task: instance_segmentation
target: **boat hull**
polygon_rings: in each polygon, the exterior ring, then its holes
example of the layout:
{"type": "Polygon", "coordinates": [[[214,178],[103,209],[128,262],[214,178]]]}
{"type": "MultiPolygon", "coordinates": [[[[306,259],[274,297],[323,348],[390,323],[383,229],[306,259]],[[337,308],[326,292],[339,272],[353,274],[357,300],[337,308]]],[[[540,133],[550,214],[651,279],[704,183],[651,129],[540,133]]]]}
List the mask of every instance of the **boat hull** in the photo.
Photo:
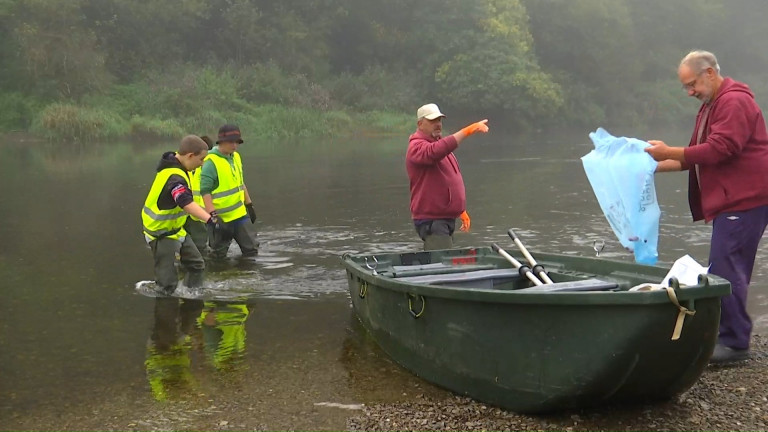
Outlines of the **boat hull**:
{"type": "MultiPolygon", "coordinates": [[[[726,281],[712,279],[704,286],[678,289],[681,305],[695,311],[695,315],[685,317],[679,339],[671,340],[680,309],[668,299],[666,291],[641,293],[615,292],[527,293],[523,290],[468,289],[402,282],[376,273],[352,259],[345,259],[351,299],[359,319],[385,352],[414,374],[457,393],[514,411],[533,413],[627,401],[644,401],[667,398],[686,390],[696,381],[706,367],[717,337],[721,297],[731,290],[726,281]]],[[[585,260],[580,270],[606,264],[603,260],[596,263],[584,258],[537,254],[537,259],[557,266],[557,260],[585,260]]],[[[637,277],[664,277],[666,269],[649,267],[651,274],[637,277]]],[[[615,274],[626,273],[627,263],[615,263],[614,281],[620,280],[615,274]]],[[[400,255],[378,256],[380,261],[396,261],[400,255]]],[[[482,249],[467,249],[481,255],[491,255],[482,249]]],[[[570,272],[563,265],[562,274],[570,272]]]]}

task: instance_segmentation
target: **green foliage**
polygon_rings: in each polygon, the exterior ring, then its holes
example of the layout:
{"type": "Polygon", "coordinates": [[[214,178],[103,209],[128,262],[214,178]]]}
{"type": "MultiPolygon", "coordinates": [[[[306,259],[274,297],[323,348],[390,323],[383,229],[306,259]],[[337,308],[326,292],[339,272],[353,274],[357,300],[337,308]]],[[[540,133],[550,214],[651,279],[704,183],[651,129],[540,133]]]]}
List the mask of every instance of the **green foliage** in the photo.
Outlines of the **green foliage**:
{"type": "Polygon", "coordinates": [[[20,92],[13,92],[5,93],[0,91],[0,130],[4,131],[21,130],[27,130],[32,123],[35,113],[42,106],[40,102],[20,92]]]}
{"type": "Polygon", "coordinates": [[[286,72],[273,62],[236,70],[237,84],[233,87],[243,99],[249,102],[259,104],[274,104],[317,109],[327,109],[331,107],[330,95],[320,84],[309,79],[306,75],[286,72]]]}
{"type": "MultiPolygon", "coordinates": [[[[539,59],[544,68],[569,77],[568,81],[561,82],[562,86],[577,87],[575,94],[588,94],[593,97],[588,100],[575,100],[568,103],[572,106],[590,106],[598,100],[609,121],[616,115],[626,111],[626,93],[633,84],[641,82],[641,58],[631,55],[637,50],[634,24],[626,1],[606,0],[586,0],[575,2],[564,0],[526,1],[531,20],[531,27],[539,59]]],[[[587,113],[597,113],[593,106],[587,113]]]]}
{"type": "Polygon", "coordinates": [[[126,135],[129,130],[128,125],[123,119],[108,111],[81,107],[69,104],[57,103],[45,107],[36,119],[32,129],[54,141],[86,141],[103,140],[126,135]]]}
{"type": "Polygon", "coordinates": [[[326,112],[294,107],[286,107],[274,105],[260,105],[253,108],[250,113],[234,112],[230,113],[227,121],[238,124],[243,132],[244,140],[250,134],[256,136],[272,138],[328,136],[350,127],[352,123],[351,119],[347,114],[336,112],[326,112]]]}
{"type": "Polygon", "coordinates": [[[737,7],[726,7],[735,3],[722,0],[700,0],[684,2],[671,2],[667,0],[625,0],[635,29],[634,36],[636,41],[635,50],[629,53],[635,55],[640,61],[638,65],[642,81],[650,82],[662,79],[674,78],[674,74],[679,61],[691,49],[707,49],[721,56],[727,51],[732,52],[749,49],[744,43],[751,39],[735,34],[724,35],[711,30],[739,26],[749,27],[742,22],[747,16],[738,17],[738,24],[729,25],[726,21],[730,11],[751,11],[746,15],[753,16],[761,9],[749,6],[742,0],[737,7]],[[725,49],[724,43],[734,43],[742,46],[725,49]]]}
{"type": "Polygon", "coordinates": [[[412,133],[416,126],[416,120],[413,114],[408,115],[404,114],[379,111],[370,111],[352,116],[357,124],[362,124],[366,125],[364,133],[369,135],[388,134],[402,135],[412,133]]]}
{"type": "Polygon", "coordinates": [[[80,10],[82,4],[82,0],[74,0],[63,2],[52,0],[19,0],[16,5],[13,32],[17,46],[17,58],[23,66],[25,73],[23,77],[18,77],[26,91],[43,97],[77,98],[90,92],[98,91],[106,86],[110,80],[110,76],[105,67],[106,54],[99,49],[95,33],[84,24],[80,10]]]}
{"type": "Polygon", "coordinates": [[[201,135],[207,135],[212,136],[220,126],[232,121],[228,119],[227,114],[211,109],[203,109],[192,116],[180,119],[180,124],[190,133],[201,135]]]}
{"type": "Polygon", "coordinates": [[[668,79],[645,83],[640,83],[633,89],[629,99],[634,102],[622,112],[635,117],[625,119],[624,123],[637,125],[650,123],[660,126],[678,125],[687,120],[692,123],[699,105],[699,101],[693,101],[683,92],[679,90],[680,85],[675,77],[671,76],[668,79]]]}
{"type": "Polygon", "coordinates": [[[674,75],[678,60],[691,48],[709,49],[718,55],[725,74],[746,80],[762,103],[768,96],[768,85],[764,77],[768,56],[760,46],[767,36],[768,3],[758,0],[695,0],[688,2],[661,0],[387,0],[0,0],[0,129],[36,128],[52,136],[93,139],[106,133],[133,133],[159,139],[183,131],[212,133],[223,122],[243,122],[268,137],[340,133],[352,128],[397,129],[400,123],[398,112],[404,112],[408,130],[413,109],[426,101],[436,101],[455,113],[490,114],[534,127],[552,124],[641,123],[673,123],[691,113],[674,75]],[[90,131],[92,119],[101,119],[104,130],[90,131]]]}
{"type": "Polygon", "coordinates": [[[459,48],[454,55],[438,66],[434,77],[438,92],[451,104],[461,106],[470,104],[478,111],[502,112],[524,121],[533,121],[536,117],[553,115],[564,103],[561,87],[551,79],[550,75],[541,71],[532,52],[533,40],[528,30],[526,14],[518,0],[488,0],[476,21],[479,30],[461,40],[459,48]]]}
{"type": "MultiPolygon", "coordinates": [[[[344,101],[332,101],[330,92],[319,84],[310,82],[303,75],[283,73],[275,64],[267,66],[243,69],[226,66],[218,69],[211,67],[193,69],[188,67],[169,70],[166,74],[149,73],[144,81],[128,85],[115,85],[103,94],[84,98],[84,105],[112,113],[117,117],[130,119],[128,132],[144,139],[170,138],[188,133],[212,135],[223,123],[237,123],[246,134],[246,130],[255,131],[259,137],[282,138],[301,136],[327,136],[351,133],[357,122],[365,122],[365,129],[378,133],[388,133],[393,124],[398,131],[403,120],[397,115],[378,112],[372,115],[367,113],[375,105],[370,95],[367,104],[346,105],[344,101]],[[331,109],[332,106],[343,106],[354,113],[331,109]]],[[[358,88],[366,88],[365,83],[383,79],[394,85],[396,78],[390,75],[372,73],[359,80],[358,88]]],[[[356,84],[358,77],[349,77],[347,81],[356,84]]],[[[388,85],[380,84],[378,88],[384,93],[388,85]]]]}
{"type": "Polygon", "coordinates": [[[133,116],[129,122],[129,132],[132,138],[153,140],[166,139],[176,139],[188,133],[181,127],[177,121],[173,120],[163,120],[152,118],[148,118],[140,116],[133,116]]]}
{"type": "MultiPolygon", "coordinates": [[[[119,78],[122,83],[134,81],[144,70],[156,70],[189,61],[202,62],[210,55],[208,42],[211,38],[211,29],[206,23],[216,6],[207,0],[74,0],[80,5],[79,11],[86,27],[93,30],[96,35],[99,45],[107,56],[106,66],[111,74],[119,78]]],[[[50,0],[57,3],[66,3],[59,0],[50,0]]]]}
{"type": "MultiPolygon", "coordinates": [[[[597,98],[596,91],[581,83],[577,83],[566,88],[565,98],[566,104],[562,113],[558,116],[552,117],[551,122],[559,126],[574,125],[580,125],[590,127],[597,125],[604,125],[606,122],[607,114],[604,107],[597,102],[597,98]]],[[[563,83],[568,80],[562,80],[563,83]]]]}
{"type": "Polygon", "coordinates": [[[332,98],[343,106],[365,111],[372,110],[390,110],[409,111],[422,104],[418,96],[418,76],[414,74],[406,74],[391,72],[379,66],[373,66],[368,68],[359,75],[353,75],[349,73],[344,73],[329,82],[330,92],[332,98]]]}

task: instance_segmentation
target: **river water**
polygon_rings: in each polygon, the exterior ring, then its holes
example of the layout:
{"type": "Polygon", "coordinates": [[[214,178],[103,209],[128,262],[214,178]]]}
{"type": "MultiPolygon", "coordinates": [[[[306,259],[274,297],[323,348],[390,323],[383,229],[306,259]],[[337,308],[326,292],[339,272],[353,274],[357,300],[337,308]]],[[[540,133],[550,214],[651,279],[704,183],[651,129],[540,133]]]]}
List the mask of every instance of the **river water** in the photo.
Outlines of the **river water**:
{"type": "MultiPolygon", "coordinates": [[[[248,187],[256,205],[261,252],[257,259],[239,259],[233,245],[230,262],[210,269],[205,294],[207,301],[153,298],[146,282],[153,278],[151,256],[142,239],[139,212],[162,151],[175,149],[175,143],[143,144],[54,145],[36,142],[7,142],[0,160],[0,183],[6,186],[2,204],[0,270],[0,429],[175,428],[196,416],[209,416],[228,428],[256,424],[265,429],[343,429],[345,418],[362,404],[411,400],[421,394],[436,397],[448,395],[396,366],[365,336],[350,307],[340,254],[419,249],[421,245],[409,221],[407,176],[404,168],[405,136],[388,136],[333,140],[300,139],[276,143],[245,143],[241,147],[248,187]],[[148,419],[146,412],[169,407],[178,404],[177,418],[148,419]]],[[[513,227],[529,249],[594,256],[593,242],[606,241],[603,256],[631,261],[633,257],[621,248],[599,208],[578,158],[592,150],[588,131],[555,131],[524,136],[490,134],[467,139],[456,153],[466,182],[472,231],[455,236],[459,246],[512,245],[505,231],[513,227]]],[[[669,173],[656,177],[656,189],[662,211],[659,248],[661,262],[670,263],[686,253],[706,265],[711,227],[689,221],[686,175],[669,173]]],[[[768,330],[768,262],[764,243],[758,256],[750,296],[750,310],[759,334],[768,330]]],[[[669,143],[684,143],[687,132],[672,133],[669,143]]]]}

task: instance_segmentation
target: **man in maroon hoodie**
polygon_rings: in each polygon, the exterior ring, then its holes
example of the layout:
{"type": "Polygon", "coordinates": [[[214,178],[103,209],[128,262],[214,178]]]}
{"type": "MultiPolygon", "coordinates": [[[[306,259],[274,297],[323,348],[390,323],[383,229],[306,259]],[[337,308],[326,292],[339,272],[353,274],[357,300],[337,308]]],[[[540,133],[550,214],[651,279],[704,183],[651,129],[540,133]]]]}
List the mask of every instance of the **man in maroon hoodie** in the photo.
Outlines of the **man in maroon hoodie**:
{"type": "Polygon", "coordinates": [[[417,110],[417,131],[410,136],[406,159],[406,167],[410,181],[410,208],[416,231],[424,242],[424,250],[448,249],[453,247],[452,235],[455,229],[455,219],[461,217],[462,223],[461,230],[469,230],[470,220],[466,210],[466,199],[464,183],[458,164],[453,152],[465,138],[477,132],[488,133],[487,119],[472,124],[449,136],[442,138],[442,119],[446,116],[440,112],[436,104],[425,104],[417,110]]]}
{"type": "Polygon", "coordinates": [[[762,112],[748,86],[720,75],[720,68],[714,55],[705,51],[692,51],[682,59],[678,71],[679,79],[687,93],[702,102],[691,139],[688,147],[670,147],[661,141],[648,141],[652,145],[645,150],[659,163],[656,172],[689,170],[689,203],[694,221],[712,222],[712,234],[710,246],[710,272],[728,280],[732,287],[732,295],[722,298],[719,337],[710,363],[729,363],[748,359],[752,323],[746,308],[748,289],[759,243],[768,223],[768,134],[762,112]]]}

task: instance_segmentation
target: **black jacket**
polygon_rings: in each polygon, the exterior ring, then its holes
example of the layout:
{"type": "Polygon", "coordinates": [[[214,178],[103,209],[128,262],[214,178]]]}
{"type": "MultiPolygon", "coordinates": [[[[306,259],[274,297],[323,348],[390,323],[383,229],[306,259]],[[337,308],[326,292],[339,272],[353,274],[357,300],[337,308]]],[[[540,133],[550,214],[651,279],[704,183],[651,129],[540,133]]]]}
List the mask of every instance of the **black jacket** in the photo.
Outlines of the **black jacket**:
{"type": "MultiPolygon", "coordinates": [[[[182,208],[193,202],[193,195],[189,185],[189,177],[173,174],[168,179],[159,196],[157,204],[159,209],[164,210],[170,210],[177,206],[182,208]]],[[[175,152],[167,152],[162,155],[157,167],[157,173],[167,168],[177,168],[186,172],[186,170],[181,164],[175,156],[175,152]]]]}

